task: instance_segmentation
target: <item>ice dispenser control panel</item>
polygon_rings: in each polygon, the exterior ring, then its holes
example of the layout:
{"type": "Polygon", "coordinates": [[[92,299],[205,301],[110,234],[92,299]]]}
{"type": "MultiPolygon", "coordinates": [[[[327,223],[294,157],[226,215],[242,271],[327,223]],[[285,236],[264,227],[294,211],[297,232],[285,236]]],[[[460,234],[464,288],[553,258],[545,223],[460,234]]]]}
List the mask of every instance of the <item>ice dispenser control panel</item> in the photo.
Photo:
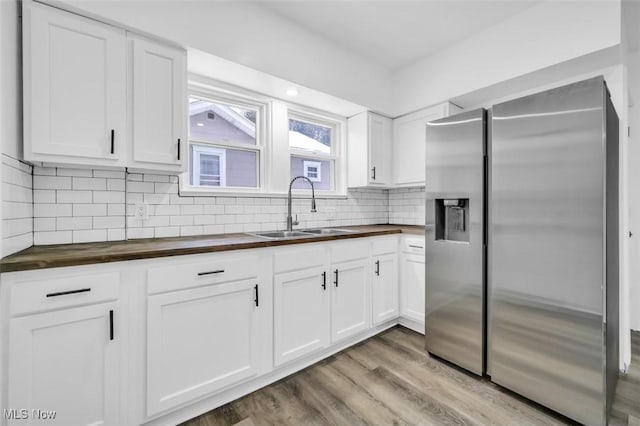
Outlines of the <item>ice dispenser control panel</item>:
{"type": "Polygon", "coordinates": [[[462,242],[469,242],[469,198],[457,198],[455,199],[435,199],[435,206],[436,210],[435,218],[436,240],[440,240],[462,242]]]}

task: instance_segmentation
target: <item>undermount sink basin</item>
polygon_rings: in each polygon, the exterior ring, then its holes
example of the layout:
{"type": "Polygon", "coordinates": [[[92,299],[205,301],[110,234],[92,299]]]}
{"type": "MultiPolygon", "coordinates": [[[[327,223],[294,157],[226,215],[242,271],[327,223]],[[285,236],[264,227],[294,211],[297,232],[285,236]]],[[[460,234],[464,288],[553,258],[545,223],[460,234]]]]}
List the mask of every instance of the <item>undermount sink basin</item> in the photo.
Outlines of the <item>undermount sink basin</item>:
{"type": "Polygon", "coordinates": [[[341,229],[322,228],[320,229],[309,229],[303,230],[303,232],[316,235],[335,235],[346,234],[355,232],[356,231],[341,229]]]}
{"type": "Polygon", "coordinates": [[[319,229],[310,229],[291,231],[273,231],[253,233],[250,235],[270,239],[286,239],[310,237],[315,237],[346,234],[356,232],[351,230],[324,228],[319,229]]]}
{"type": "Polygon", "coordinates": [[[256,236],[271,239],[282,239],[289,238],[304,237],[308,237],[311,235],[305,232],[297,231],[273,231],[269,232],[261,232],[251,234],[256,236]]]}

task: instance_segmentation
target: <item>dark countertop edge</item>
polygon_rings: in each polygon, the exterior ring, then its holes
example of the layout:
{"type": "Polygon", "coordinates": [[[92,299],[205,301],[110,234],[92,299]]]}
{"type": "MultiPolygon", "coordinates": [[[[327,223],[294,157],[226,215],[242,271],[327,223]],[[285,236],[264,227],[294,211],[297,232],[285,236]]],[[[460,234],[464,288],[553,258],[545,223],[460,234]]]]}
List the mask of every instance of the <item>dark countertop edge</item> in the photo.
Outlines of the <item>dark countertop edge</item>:
{"type": "MultiPolygon", "coordinates": [[[[223,243],[226,234],[214,235],[220,240],[220,244],[204,245],[197,245],[190,247],[177,247],[165,246],[158,248],[140,248],[133,251],[127,251],[120,253],[100,253],[85,255],[79,257],[57,258],[50,260],[29,259],[33,247],[47,247],[45,246],[34,246],[8,256],[0,260],[0,273],[4,273],[96,264],[188,255],[273,247],[317,242],[321,242],[395,234],[424,235],[424,226],[416,225],[384,225],[361,225],[349,227],[335,227],[349,229],[364,227],[370,228],[381,227],[391,227],[396,229],[387,229],[360,231],[348,234],[277,240],[258,239],[244,242],[223,243]],[[28,257],[21,261],[20,257],[28,257]]],[[[173,237],[143,240],[131,240],[112,242],[113,246],[129,244],[142,245],[145,241],[165,245],[173,241],[184,244],[192,239],[183,239],[173,237]]],[[[79,246],[77,244],[56,245],[57,249],[64,250],[64,247],[79,246]]],[[[196,242],[206,238],[206,236],[199,236],[192,241],[196,242]]],[[[232,235],[245,235],[250,236],[250,234],[228,234],[232,235]]],[[[81,243],[90,245],[94,243],[81,243]]],[[[106,244],[104,241],[98,244],[106,244]]]]}

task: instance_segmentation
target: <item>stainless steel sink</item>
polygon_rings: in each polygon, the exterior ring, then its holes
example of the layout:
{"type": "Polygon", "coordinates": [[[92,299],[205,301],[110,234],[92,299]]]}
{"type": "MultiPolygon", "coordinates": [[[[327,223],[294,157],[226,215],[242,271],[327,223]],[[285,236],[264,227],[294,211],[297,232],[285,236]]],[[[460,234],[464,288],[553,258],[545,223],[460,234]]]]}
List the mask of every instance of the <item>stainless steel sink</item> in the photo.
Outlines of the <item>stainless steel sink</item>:
{"type": "Polygon", "coordinates": [[[301,231],[303,232],[316,235],[335,235],[346,234],[355,232],[356,231],[342,229],[322,228],[318,229],[306,229],[301,231]]]}
{"type": "Polygon", "coordinates": [[[253,233],[249,234],[268,239],[289,239],[309,237],[316,237],[332,235],[341,235],[356,232],[356,231],[341,229],[322,228],[318,229],[309,229],[293,231],[272,231],[253,233]]]}
{"type": "Polygon", "coordinates": [[[250,234],[260,237],[270,239],[286,239],[291,238],[310,237],[311,235],[307,233],[299,231],[271,231],[267,232],[263,232],[255,233],[250,234]]]}

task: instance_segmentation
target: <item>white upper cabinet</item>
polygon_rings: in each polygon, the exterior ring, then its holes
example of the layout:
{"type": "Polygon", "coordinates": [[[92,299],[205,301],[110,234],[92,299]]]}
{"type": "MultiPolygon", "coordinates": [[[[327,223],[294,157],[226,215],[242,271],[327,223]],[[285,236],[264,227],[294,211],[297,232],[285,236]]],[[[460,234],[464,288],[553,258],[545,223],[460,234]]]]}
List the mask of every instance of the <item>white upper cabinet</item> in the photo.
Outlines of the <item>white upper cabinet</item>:
{"type": "Polygon", "coordinates": [[[364,112],[348,119],[348,187],[385,187],[391,185],[391,153],[392,131],[392,119],[369,112],[364,112]]]}
{"type": "Polygon", "coordinates": [[[25,9],[24,50],[24,154],[25,160],[115,166],[124,166],[126,109],[126,37],[124,31],[92,20],[34,3],[25,9]]]}
{"type": "Polygon", "coordinates": [[[133,166],[144,168],[161,168],[169,170],[180,170],[185,155],[186,137],[187,133],[185,115],[187,99],[186,88],[186,55],[183,50],[175,49],[134,36],[130,36],[133,61],[132,76],[132,130],[133,166]]]}
{"type": "Polygon", "coordinates": [[[30,2],[24,7],[24,158],[28,161],[67,165],[123,167],[180,171],[184,160],[184,151],[186,131],[186,55],[184,51],[128,34],[124,30],[51,7],[30,2]]]}
{"type": "Polygon", "coordinates": [[[425,109],[397,118],[393,120],[392,179],[393,186],[421,186],[425,184],[425,160],[426,124],[430,121],[442,118],[460,111],[458,107],[448,102],[437,106],[425,109]]]}

